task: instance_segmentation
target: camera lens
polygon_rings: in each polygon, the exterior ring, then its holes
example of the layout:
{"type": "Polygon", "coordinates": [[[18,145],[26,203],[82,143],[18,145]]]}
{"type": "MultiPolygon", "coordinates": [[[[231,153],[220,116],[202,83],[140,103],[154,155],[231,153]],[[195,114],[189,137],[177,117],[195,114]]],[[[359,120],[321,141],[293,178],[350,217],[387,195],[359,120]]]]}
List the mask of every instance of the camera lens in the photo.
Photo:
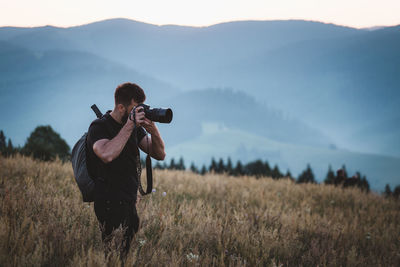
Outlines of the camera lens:
{"type": "Polygon", "coordinates": [[[172,121],[173,115],[172,109],[166,109],[158,108],[160,109],[155,109],[153,110],[154,114],[155,121],[162,123],[169,123],[172,121]]]}

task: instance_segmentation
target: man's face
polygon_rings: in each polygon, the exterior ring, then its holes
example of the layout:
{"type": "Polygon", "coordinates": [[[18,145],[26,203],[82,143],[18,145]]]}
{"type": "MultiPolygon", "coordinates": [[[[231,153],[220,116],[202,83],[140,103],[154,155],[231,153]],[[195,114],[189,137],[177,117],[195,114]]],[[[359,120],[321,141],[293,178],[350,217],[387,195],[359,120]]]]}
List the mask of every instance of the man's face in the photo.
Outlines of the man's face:
{"type": "Polygon", "coordinates": [[[129,116],[129,115],[135,106],[136,107],[140,103],[136,103],[132,98],[131,104],[128,106],[124,106],[124,111],[125,109],[123,116],[121,118],[122,123],[124,124],[126,123],[129,116]]]}

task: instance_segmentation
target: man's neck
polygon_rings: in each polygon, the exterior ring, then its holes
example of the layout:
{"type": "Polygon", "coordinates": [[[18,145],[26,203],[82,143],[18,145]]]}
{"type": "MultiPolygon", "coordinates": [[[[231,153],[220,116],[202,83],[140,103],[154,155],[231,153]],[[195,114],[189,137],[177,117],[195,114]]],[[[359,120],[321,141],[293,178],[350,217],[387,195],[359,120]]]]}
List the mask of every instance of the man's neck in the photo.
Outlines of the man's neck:
{"type": "Polygon", "coordinates": [[[116,121],[121,124],[122,124],[121,117],[121,116],[114,108],[114,110],[110,112],[111,117],[116,121]]]}

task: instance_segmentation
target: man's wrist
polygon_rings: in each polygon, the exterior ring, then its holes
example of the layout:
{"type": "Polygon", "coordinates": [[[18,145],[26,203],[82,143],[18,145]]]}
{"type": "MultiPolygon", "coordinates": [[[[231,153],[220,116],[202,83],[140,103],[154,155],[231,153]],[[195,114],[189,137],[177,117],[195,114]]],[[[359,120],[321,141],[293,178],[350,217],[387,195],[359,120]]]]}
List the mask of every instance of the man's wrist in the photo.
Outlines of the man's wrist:
{"type": "Polygon", "coordinates": [[[149,132],[151,136],[160,136],[160,134],[157,127],[155,125],[154,128],[149,132]]]}
{"type": "Polygon", "coordinates": [[[132,133],[132,132],[135,127],[134,128],[134,124],[133,122],[131,123],[125,123],[125,124],[122,129],[125,129],[128,133],[132,133]]]}

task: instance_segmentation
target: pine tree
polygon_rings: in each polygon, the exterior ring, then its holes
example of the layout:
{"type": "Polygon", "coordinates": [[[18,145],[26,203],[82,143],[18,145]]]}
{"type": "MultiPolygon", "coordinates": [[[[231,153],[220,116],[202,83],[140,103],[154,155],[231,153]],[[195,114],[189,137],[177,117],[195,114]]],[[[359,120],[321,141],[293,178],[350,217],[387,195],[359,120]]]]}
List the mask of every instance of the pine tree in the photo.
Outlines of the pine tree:
{"type": "Polygon", "coordinates": [[[4,155],[5,155],[6,147],[6,138],[3,131],[1,129],[0,131],[0,153],[4,155]]]}
{"type": "Polygon", "coordinates": [[[224,173],[225,171],[225,166],[222,158],[221,157],[218,163],[216,172],[219,173],[224,173]]]}
{"type": "Polygon", "coordinates": [[[357,179],[356,184],[355,186],[361,188],[362,186],[362,182],[360,178],[362,177],[360,172],[358,170],[355,175],[353,176],[357,179]]]}
{"type": "Polygon", "coordinates": [[[307,169],[302,172],[298,178],[297,183],[315,183],[315,180],[314,175],[310,166],[310,164],[307,164],[307,169]]]}
{"type": "Polygon", "coordinates": [[[399,199],[400,197],[400,185],[399,185],[395,187],[393,191],[393,194],[392,194],[394,198],[399,199]]]}
{"type": "Polygon", "coordinates": [[[288,169],[285,175],[286,178],[292,179],[292,175],[289,169],[288,169]]]}
{"type": "Polygon", "coordinates": [[[185,166],[183,157],[180,157],[177,167],[178,170],[185,170],[186,168],[185,166]]]}
{"type": "Polygon", "coordinates": [[[272,172],[269,164],[268,161],[265,161],[264,164],[264,170],[265,176],[270,177],[272,176],[272,172]]]}
{"type": "Polygon", "coordinates": [[[233,171],[231,159],[232,158],[228,157],[227,162],[226,168],[226,172],[230,175],[234,172],[233,171]]]}
{"type": "Polygon", "coordinates": [[[342,169],[344,173],[344,178],[347,179],[348,178],[347,169],[346,171],[346,166],[344,165],[343,164],[342,169]]]}
{"type": "Polygon", "coordinates": [[[280,171],[278,165],[275,165],[271,173],[271,177],[274,179],[278,179],[282,177],[283,176],[280,171]]]}
{"type": "Polygon", "coordinates": [[[244,173],[243,167],[241,162],[239,161],[241,160],[238,160],[236,166],[234,170],[234,175],[236,176],[243,175],[244,173]]]}
{"type": "Polygon", "coordinates": [[[366,178],[366,176],[363,176],[363,177],[360,182],[360,186],[361,190],[367,192],[367,193],[370,192],[370,187],[369,183],[366,178]]]}
{"type": "Polygon", "coordinates": [[[205,165],[203,163],[203,165],[200,172],[201,175],[205,175],[207,171],[207,169],[205,165]]]}
{"type": "Polygon", "coordinates": [[[176,168],[175,162],[174,158],[171,158],[169,167],[167,168],[171,170],[177,169],[176,168]]]}
{"type": "Polygon", "coordinates": [[[385,197],[390,197],[392,196],[392,192],[389,184],[386,184],[384,194],[385,197]]]}
{"type": "Polygon", "coordinates": [[[190,166],[190,170],[195,173],[199,173],[198,169],[197,168],[194,163],[193,161],[190,166]]]}
{"type": "Polygon", "coordinates": [[[217,164],[213,156],[211,162],[211,163],[209,167],[209,172],[216,172],[217,170],[217,164]]]}
{"type": "Polygon", "coordinates": [[[328,172],[324,181],[325,184],[334,184],[336,178],[333,170],[332,169],[331,165],[329,165],[328,170],[328,172]]]}
{"type": "Polygon", "coordinates": [[[8,142],[5,152],[6,156],[10,156],[14,154],[15,150],[12,143],[11,139],[9,137],[8,142]]]}

